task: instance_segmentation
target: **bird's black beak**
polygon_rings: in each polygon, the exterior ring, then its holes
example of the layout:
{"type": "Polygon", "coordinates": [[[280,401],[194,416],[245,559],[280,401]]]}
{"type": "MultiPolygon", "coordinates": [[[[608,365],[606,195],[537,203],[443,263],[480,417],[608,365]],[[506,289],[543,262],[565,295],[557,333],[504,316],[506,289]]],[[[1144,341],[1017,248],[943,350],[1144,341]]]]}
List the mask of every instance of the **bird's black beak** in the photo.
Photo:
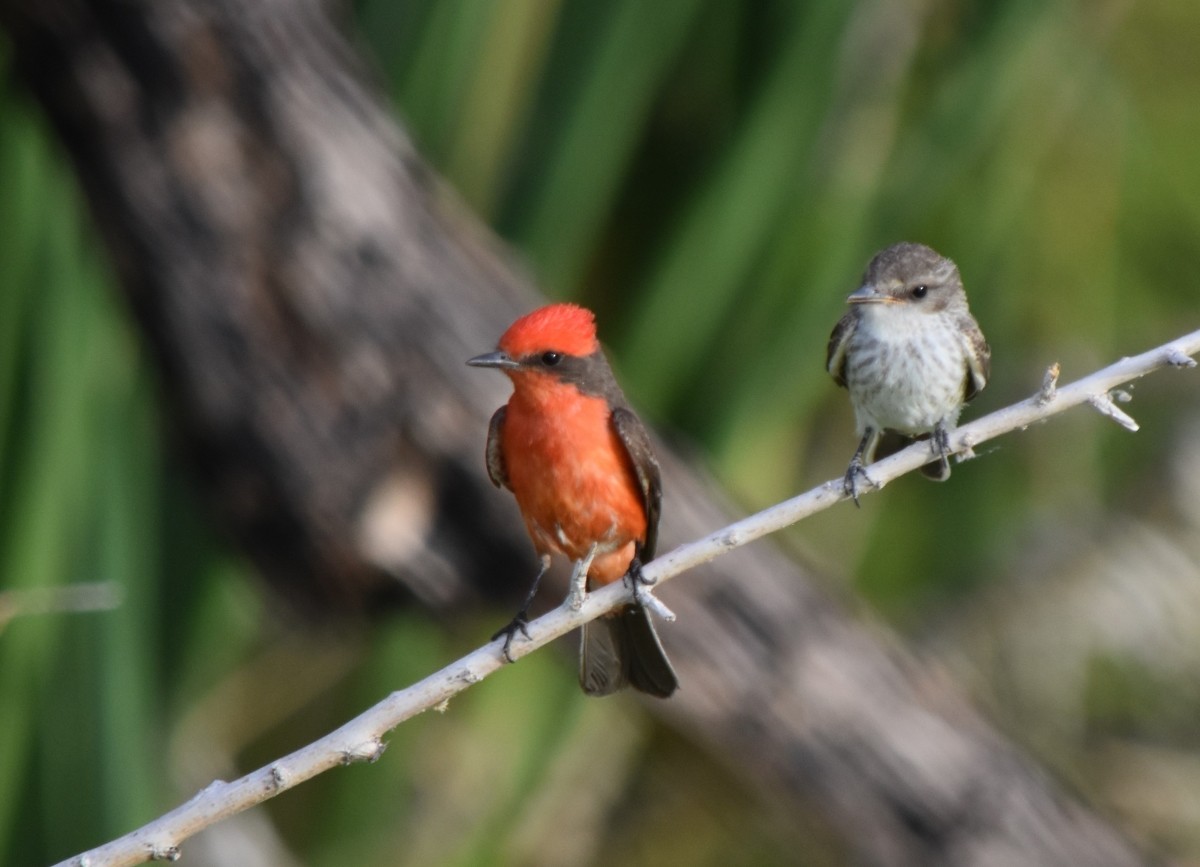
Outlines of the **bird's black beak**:
{"type": "Polygon", "coordinates": [[[469,359],[466,363],[470,366],[503,369],[515,369],[520,367],[520,364],[503,351],[498,351],[481,355],[469,359]]]}
{"type": "Polygon", "coordinates": [[[848,304],[856,304],[895,303],[896,299],[886,292],[880,290],[876,285],[868,283],[862,286],[846,298],[848,304]]]}

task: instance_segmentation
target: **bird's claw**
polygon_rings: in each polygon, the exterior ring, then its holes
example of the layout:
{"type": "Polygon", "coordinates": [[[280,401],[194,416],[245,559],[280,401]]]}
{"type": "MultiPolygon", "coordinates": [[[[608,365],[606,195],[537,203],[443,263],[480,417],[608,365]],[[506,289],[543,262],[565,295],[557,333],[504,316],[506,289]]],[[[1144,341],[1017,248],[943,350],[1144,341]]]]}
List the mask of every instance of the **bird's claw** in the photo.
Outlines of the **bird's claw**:
{"type": "Polygon", "coordinates": [[[575,612],[580,611],[587,596],[587,592],[585,587],[573,585],[570,590],[565,600],[565,605],[570,611],[575,612]]]}
{"type": "Polygon", "coordinates": [[[639,557],[635,556],[631,561],[627,571],[627,576],[629,577],[635,597],[641,592],[641,588],[654,587],[657,583],[657,578],[649,578],[645,575],[642,562],[639,557]]]}
{"type": "Polygon", "coordinates": [[[674,613],[652,593],[651,588],[655,586],[658,582],[656,578],[648,578],[643,571],[643,565],[639,558],[635,557],[631,562],[629,568],[626,573],[625,580],[630,586],[635,606],[651,612],[660,619],[667,622],[672,622],[676,619],[674,613]]]}
{"type": "Polygon", "coordinates": [[[636,556],[632,561],[624,577],[625,582],[632,592],[634,604],[640,607],[644,607],[644,599],[647,594],[647,589],[650,585],[646,580],[642,572],[642,565],[636,556]]]}
{"type": "Polygon", "coordinates": [[[861,508],[858,497],[860,477],[870,488],[878,489],[879,485],[871,478],[861,460],[856,457],[850,464],[843,479],[843,490],[846,496],[851,498],[857,508],[861,508]]]}
{"type": "Polygon", "coordinates": [[[950,433],[944,425],[938,424],[934,429],[930,438],[931,449],[936,456],[944,461],[950,453],[950,433]]]}
{"type": "Polygon", "coordinates": [[[504,635],[504,642],[502,652],[508,664],[516,661],[511,654],[511,649],[514,638],[519,632],[528,640],[532,638],[528,630],[528,611],[523,609],[507,624],[492,635],[491,640],[496,640],[504,635]]]}

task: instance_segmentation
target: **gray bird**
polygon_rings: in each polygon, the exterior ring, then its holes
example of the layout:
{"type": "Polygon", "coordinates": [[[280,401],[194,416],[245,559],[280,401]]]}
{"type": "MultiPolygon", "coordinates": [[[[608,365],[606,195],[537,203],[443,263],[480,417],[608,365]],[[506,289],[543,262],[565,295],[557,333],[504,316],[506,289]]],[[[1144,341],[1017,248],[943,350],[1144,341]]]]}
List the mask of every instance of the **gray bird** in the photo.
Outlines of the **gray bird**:
{"type": "Polygon", "coordinates": [[[874,485],[864,467],[873,461],[882,435],[888,431],[901,435],[903,446],[916,439],[930,439],[932,458],[921,472],[939,482],[949,477],[949,432],[954,429],[962,407],[986,386],[990,369],[990,348],[970,311],[958,269],[954,262],[922,244],[903,242],[877,253],[868,264],[860,287],[847,298],[850,308],[834,328],[827,347],[827,369],[838,385],[848,389],[856,418],[856,428],[861,440],[844,477],[844,490],[858,505],[859,479],[874,485]]]}

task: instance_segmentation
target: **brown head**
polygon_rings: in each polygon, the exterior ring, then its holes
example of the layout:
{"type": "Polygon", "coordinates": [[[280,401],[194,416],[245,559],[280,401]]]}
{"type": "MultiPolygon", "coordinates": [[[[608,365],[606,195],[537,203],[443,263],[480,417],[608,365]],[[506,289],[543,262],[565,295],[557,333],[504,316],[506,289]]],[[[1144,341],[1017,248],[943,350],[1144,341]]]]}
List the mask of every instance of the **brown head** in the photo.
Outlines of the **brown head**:
{"type": "Polygon", "coordinates": [[[902,305],[910,309],[933,313],[948,309],[966,308],[966,298],[959,272],[954,262],[926,246],[918,243],[902,242],[889,247],[875,255],[867,266],[860,288],[846,299],[852,305],[902,305]]]}

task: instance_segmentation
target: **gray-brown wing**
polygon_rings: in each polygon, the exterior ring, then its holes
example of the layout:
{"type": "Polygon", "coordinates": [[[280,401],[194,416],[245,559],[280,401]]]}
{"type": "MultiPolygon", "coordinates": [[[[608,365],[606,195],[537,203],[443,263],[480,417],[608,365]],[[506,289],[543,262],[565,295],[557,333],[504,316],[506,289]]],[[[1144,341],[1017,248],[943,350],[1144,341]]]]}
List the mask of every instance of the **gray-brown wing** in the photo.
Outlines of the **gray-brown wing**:
{"type": "Polygon", "coordinates": [[[857,318],[853,311],[848,311],[836,324],[829,339],[827,350],[826,368],[837,384],[843,388],[847,387],[845,375],[845,368],[847,348],[857,325],[857,318]]]}
{"type": "Polygon", "coordinates": [[[646,539],[641,548],[640,555],[643,562],[647,562],[653,558],[656,550],[658,525],[661,509],[662,490],[660,469],[647,432],[639,418],[630,409],[619,407],[612,411],[611,422],[620,441],[623,445],[635,471],[642,497],[647,519],[646,539]]]}
{"type": "Polygon", "coordinates": [[[493,415],[490,421],[485,451],[486,464],[489,477],[497,487],[509,487],[508,478],[501,447],[501,442],[506,413],[506,406],[501,406],[493,415]]]}
{"type": "Polygon", "coordinates": [[[970,401],[984,389],[990,376],[990,347],[974,319],[968,315],[960,330],[967,359],[967,369],[964,387],[964,401],[970,401]]]}

